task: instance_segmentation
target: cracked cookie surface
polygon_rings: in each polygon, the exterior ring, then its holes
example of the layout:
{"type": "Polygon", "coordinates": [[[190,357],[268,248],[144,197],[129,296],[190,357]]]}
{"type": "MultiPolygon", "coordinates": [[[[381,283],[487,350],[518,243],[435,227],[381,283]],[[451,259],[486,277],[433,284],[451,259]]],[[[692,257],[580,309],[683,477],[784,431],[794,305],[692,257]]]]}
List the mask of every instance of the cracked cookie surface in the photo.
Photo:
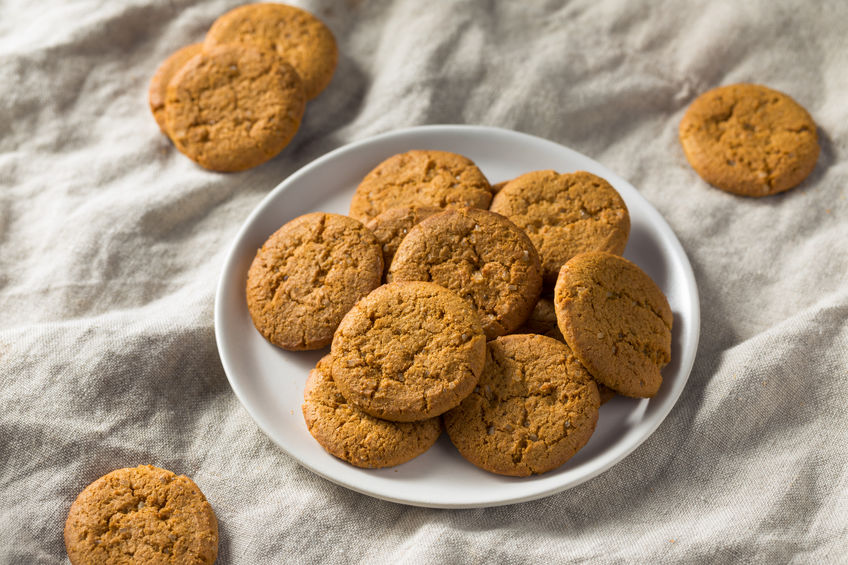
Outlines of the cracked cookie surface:
{"type": "Polygon", "coordinates": [[[373,233],[360,222],[345,216],[320,212],[303,215],[289,222],[273,233],[258,251],[249,269],[246,288],[248,308],[254,324],[264,337],[279,347],[291,350],[319,349],[329,344],[340,321],[357,300],[366,295],[380,284],[383,270],[382,252],[373,233]]]}
{"type": "Polygon", "coordinates": [[[408,233],[411,228],[430,216],[443,211],[443,209],[430,206],[401,206],[386,210],[368,222],[366,226],[374,233],[383,250],[384,264],[384,270],[387,272],[393,258],[402,240],[408,233]]]}
{"type": "Polygon", "coordinates": [[[332,358],[328,355],[321,359],[306,380],[302,410],[309,432],[330,454],[356,466],[366,468],[380,468],[394,466],[408,461],[427,451],[435,442],[441,433],[441,420],[437,417],[415,422],[394,422],[370,416],[345,399],[331,377],[332,358]]]}
{"type": "MultiPolygon", "coordinates": [[[[515,331],[516,334],[536,334],[541,335],[555,339],[564,343],[565,339],[559,329],[557,322],[554,302],[551,298],[541,297],[537,302],[532,312],[522,327],[515,331]]],[[[602,384],[597,383],[600,399],[600,405],[604,404],[616,396],[616,392],[602,384]]]]}
{"type": "Polygon", "coordinates": [[[477,387],[459,406],[444,416],[445,427],[450,439],[464,457],[477,466],[491,472],[514,476],[525,476],[547,472],[562,465],[587,443],[595,428],[598,417],[599,397],[595,382],[573,355],[566,344],[544,336],[524,334],[504,336],[487,343],[486,365],[477,387]]]}
{"type": "Polygon", "coordinates": [[[688,108],[679,125],[679,138],[688,162],[705,181],[723,190],[740,195],[757,197],[770,195],[791,189],[801,183],[814,169],[819,153],[817,130],[815,123],[808,112],[789,96],[761,85],[751,84],[734,84],[713,89],[699,96],[688,108]]]}
{"type": "Polygon", "coordinates": [[[273,52],[296,70],[302,81],[307,99],[313,99],[329,84],[337,64],[338,51],[334,35],[323,22],[307,11],[289,5],[270,3],[256,3],[238,7],[219,17],[213,24],[207,34],[204,43],[206,49],[219,45],[232,43],[252,45],[273,52]]]}
{"type": "Polygon", "coordinates": [[[436,284],[425,282],[399,282],[383,285],[361,300],[347,313],[336,331],[332,344],[332,377],[345,398],[370,415],[387,420],[409,422],[435,417],[456,406],[468,395],[478,381],[485,359],[485,337],[477,317],[470,305],[452,292],[436,284]]]}
{"type": "Polygon", "coordinates": [[[358,186],[351,201],[350,216],[366,222],[389,208],[411,205],[440,207],[461,206],[488,208],[492,198],[491,188],[487,179],[473,162],[464,156],[444,151],[414,150],[390,157],[369,172],[358,186]]]}
{"type": "Polygon", "coordinates": [[[623,254],[627,242],[630,226],[629,212],[621,196],[605,179],[584,171],[560,174],[552,170],[529,172],[508,182],[493,198],[490,210],[505,216],[525,231],[539,252],[546,284],[553,285],[563,264],[576,254],[588,251],[605,251],[617,254],[623,254]]]}
{"type": "Polygon", "coordinates": [[[401,243],[390,267],[388,279],[392,281],[417,280],[434,282],[453,291],[473,305],[479,316],[488,340],[509,333],[520,327],[532,310],[542,288],[541,265],[537,251],[525,233],[506,218],[493,212],[471,208],[454,208],[428,218],[415,226],[401,243]]]}
{"type": "Polygon", "coordinates": [[[206,49],[186,62],[171,80],[167,88],[165,111],[167,129],[176,147],[189,158],[207,169],[224,172],[240,171],[261,164],[277,155],[290,141],[298,129],[304,112],[306,99],[301,81],[294,69],[270,51],[244,45],[228,44],[206,49]]]}
{"type": "Polygon", "coordinates": [[[166,124],[165,108],[167,89],[168,84],[173,77],[189,60],[202,51],[202,44],[198,43],[183,47],[169,56],[158,68],[151,80],[148,95],[150,108],[153,115],[162,132],[169,136],[166,124]]]}
{"type": "Polygon", "coordinates": [[[665,296],[652,279],[637,266],[624,258],[603,252],[591,252],[578,255],[563,266],[555,290],[555,306],[559,329],[576,356],[597,381],[624,395],[634,397],[653,397],[662,385],[661,369],[671,360],[671,344],[672,312],[665,296]]]}
{"type": "Polygon", "coordinates": [[[149,465],[116,470],[96,480],[82,491],[70,508],[64,530],[64,540],[71,564],[128,564],[132,563],[211,564],[217,558],[218,542],[218,524],[211,506],[195,483],[187,477],[149,465]]]}

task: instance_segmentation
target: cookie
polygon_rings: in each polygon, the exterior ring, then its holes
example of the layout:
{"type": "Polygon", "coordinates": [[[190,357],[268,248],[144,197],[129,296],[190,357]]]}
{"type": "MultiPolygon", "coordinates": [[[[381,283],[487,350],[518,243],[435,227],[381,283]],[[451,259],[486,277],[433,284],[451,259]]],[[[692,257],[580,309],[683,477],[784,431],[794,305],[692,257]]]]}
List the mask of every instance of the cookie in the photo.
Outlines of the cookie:
{"type": "Polygon", "coordinates": [[[453,291],[473,305],[479,316],[488,340],[509,333],[521,326],[532,310],[540,293],[542,284],[540,260],[535,248],[525,233],[503,216],[484,210],[469,208],[454,208],[430,217],[415,226],[401,243],[390,267],[388,279],[392,281],[432,281],[453,291]]]}
{"type": "MultiPolygon", "coordinates": [[[[534,334],[543,335],[565,343],[565,340],[557,325],[557,321],[554,302],[549,298],[543,297],[538,300],[536,305],[528,318],[522,327],[518,329],[515,333],[520,334],[534,334]]],[[[615,396],[617,392],[597,382],[600,399],[600,404],[603,405],[615,396]]]]}
{"type": "Polygon", "coordinates": [[[563,266],[555,290],[555,306],[559,329],[576,356],[597,381],[624,395],[634,397],[653,397],[662,384],[661,368],[670,361],[671,345],[672,312],[665,296],[656,284],[637,266],[624,258],[604,252],[590,252],[576,256],[563,266]]]}
{"type": "Polygon", "coordinates": [[[357,300],[366,295],[380,284],[383,271],[382,252],[373,233],[359,221],[340,215],[319,212],[303,215],[287,223],[272,235],[257,252],[248,273],[246,291],[248,308],[254,324],[263,336],[275,345],[287,350],[304,350],[319,349],[329,344],[340,321],[357,300]]]}
{"type": "Polygon", "coordinates": [[[322,358],[310,373],[305,386],[302,410],[309,432],[329,453],[358,467],[369,468],[378,468],[394,466],[408,461],[427,451],[435,442],[441,433],[442,427],[438,417],[416,422],[393,422],[372,417],[347,401],[341,393],[330,375],[332,360],[329,355],[322,358]]]}
{"type": "Polygon", "coordinates": [[[430,216],[443,211],[441,208],[426,206],[403,206],[388,209],[369,221],[366,225],[375,235],[383,250],[384,265],[386,273],[402,240],[408,233],[411,228],[430,216]]]}
{"type": "Polygon", "coordinates": [[[270,3],[257,3],[240,6],[219,17],[213,24],[207,34],[204,43],[206,49],[219,45],[236,43],[256,46],[275,53],[296,70],[302,81],[307,99],[313,99],[329,84],[337,64],[338,50],[334,36],[324,23],[307,11],[289,5],[270,3]]]}
{"type": "Polygon", "coordinates": [[[494,184],[491,185],[492,194],[495,195],[501,191],[510,181],[503,181],[498,183],[494,184]]]}
{"type": "Polygon", "coordinates": [[[298,130],[305,107],[305,97],[301,81],[294,69],[269,51],[242,45],[222,45],[207,49],[192,58],[177,72],[168,85],[165,109],[166,128],[177,148],[188,157],[207,169],[224,172],[241,171],[258,165],[274,157],[287,145],[298,130]]]}
{"type": "Polygon", "coordinates": [[[101,563],[145,563],[212,564],[218,555],[218,524],[211,506],[195,483],[188,477],[149,465],[133,468],[118,469],[96,480],[81,492],[70,508],[64,529],[64,540],[70,562],[74,565],[101,563]]]}
{"type": "Polygon", "coordinates": [[[463,156],[449,152],[412,150],[408,152],[392,156],[381,163],[367,175],[357,187],[350,206],[350,216],[366,222],[392,207],[413,205],[442,207],[453,206],[465,206],[479,208],[488,208],[492,198],[491,188],[486,178],[471,160],[463,156]]]}
{"type": "Polygon", "coordinates": [[[404,422],[423,420],[437,416],[456,406],[477,384],[485,359],[485,338],[477,317],[469,305],[459,297],[443,287],[428,282],[403,282],[384,285],[358,302],[342,320],[332,342],[332,377],[344,397],[368,414],[378,418],[404,422]]]}
{"type": "Polygon", "coordinates": [[[525,476],[547,472],[563,464],[589,441],[598,420],[599,397],[596,384],[564,343],[542,336],[525,334],[500,337],[488,343],[486,365],[478,385],[459,407],[445,414],[444,421],[448,435],[462,456],[478,467],[494,473],[515,476],[525,476]]]}
{"type": "Polygon", "coordinates": [[[151,80],[148,95],[150,109],[161,131],[167,135],[165,112],[166,93],[168,84],[175,74],[192,58],[203,50],[201,43],[186,46],[173,53],[160,65],[151,80]]]}
{"type": "Polygon", "coordinates": [[[490,210],[507,217],[527,233],[540,255],[546,284],[553,285],[563,264],[576,254],[588,251],[604,251],[622,255],[628,239],[630,224],[628,209],[618,193],[605,179],[584,171],[562,174],[549,170],[528,172],[507,183],[493,199],[490,210]]]}
{"type": "Polygon", "coordinates": [[[679,138],[688,162],[704,180],[718,188],[739,195],[757,197],[770,195],[791,189],[801,183],[814,169],[819,153],[819,147],[816,125],[809,113],[789,96],[761,85],[751,84],[734,84],[713,89],[699,96],[687,109],[679,125],[679,138]]]}

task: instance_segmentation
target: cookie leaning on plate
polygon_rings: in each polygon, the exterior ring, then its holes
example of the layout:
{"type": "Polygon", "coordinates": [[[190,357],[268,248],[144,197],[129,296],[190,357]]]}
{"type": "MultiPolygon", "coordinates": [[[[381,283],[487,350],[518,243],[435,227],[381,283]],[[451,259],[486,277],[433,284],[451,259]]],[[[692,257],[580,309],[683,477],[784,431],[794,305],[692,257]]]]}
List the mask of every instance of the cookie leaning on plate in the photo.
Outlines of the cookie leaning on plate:
{"type": "Polygon", "coordinates": [[[187,477],[149,465],[132,468],[118,469],[96,480],[82,491],[71,506],[64,528],[64,541],[71,565],[99,563],[148,563],[211,564],[216,560],[218,548],[218,523],[211,506],[195,483],[187,477]]]}
{"type": "Polygon", "coordinates": [[[401,242],[413,227],[425,219],[435,214],[443,211],[443,209],[430,206],[401,206],[388,209],[369,221],[366,225],[375,235],[382,248],[384,257],[384,268],[386,273],[401,242]]]}
{"type": "Polygon", "coordinates": [[[306,101],[301,81],[294,69],[271,52],[250,46],[230,44],[207,48],[186,62],[168,84],[165,108],[166,128],[177,149],[206,169],[224,172],[241,171],[263,163],[275,156],[287,145],[299,128],[306,101]]]}
{"type": "Polygon", "coordinates": [[[383,285],[358,302],[344,317],[332,340],[332,377],[344,397],[365,412],[377,418],[403,422],[419,421],[437,416],[458,405],[471,391],[478,381],[485,359],[485,338],[480,323],[471,306],[451,291],[430,282],[400,282],[383,285]]]}
{"type": "Polygon", "coordinates": [[[459,406],[444,416],[445,426],[451,440],[463,456],[477,466],[494,473],[515,476],[525,476],[547,472],[563,464],[589,441],[598,420],[599,397],[596,384],[564,343],[544,336],[525,334],[504,336],[488,342],[485,368],[477,387],[459,406]]]}
{"type": "Polygon", "coordinates": [[[307,11],[289,5],[273,3],[257,3],[240,6],[219,17],[212,25],[205,38],[204,47],[208,49],[218,45],[234,43],[252,45],[275,53],[294,68],[302,79],[307,99],[313,99],[329,84],[337,64],[338,50],[332,33],[323,22],[307,11]]]}
{"type": "Polygon", "coordinates": [[[392,281],[431,281],[450,289],[469,302],[478,314],[488,340],[509,333],[520,327],[533,309],[542,287],[541,266],[538,253],[526,234],[505,217],[486,210],[471,208],[452,208],[424,220],[413,228],[401,243],[390,267],[388,278],[392,281]]]}
{"type": "Polygon", "coordinates": [[[490,210],[505,216],[527,233],[540,255],[545,283],[553,286],[563,264],[576,254],[587,251],[605,251],[616,254],[623,254],[628,239],[630,224],[628,209],[620,195],[605,179],[584,171],[560,174],[552,169],[527,173],[507,183],[493,198],[490,210]]]}
{"type": "Polygon", "coordinates": [[[350,216],[366,222],[389,208],[400,206],[433,206],[437,207],[464,206],[479,208],[488,208],[492,198],[491,188],[488,181],[476,165],[466,157],[451,152],[428,150],[414,150],[390,157],[381,163],[365,176],[358,186],[351,201],[350,216]]]}
{"type": "Polygon", "coordinates": [[[378,468],[394,466],[410,460],[427,451],[441,435],[442,425],[438,417],[416,422],[393,422],[372,417],[346,400],[331,377],[332,359],[329,355],[322,358],[308,376],[304,391],[303,415],[310,434],[331,454],[356,466],[366,468],[378,468]]]}
{"type": "Polygon", "coordinates": [[[591,252],[577,255],[563,266],[555,288],[555,306],[559,329],[575,355],[597,381],[624,395],[634,397],[653,397],[662,385],[661,369],[670,361],[673,316],[666,297],[648,275],[637,266],[624,258],[604,252],[591,252]]]}
{"type": "Polygon", "coordinates": [[[290,350],[319,349],[329,344],[339,323],[351,307],[380,284],[383,271],[382,252],[373,233],[357,220],[336,214],[310,213],[294,219],[272,234],[257,252],[248,272],[246,291],[248,309],[255,326],[264,337],[279,347],[290,350]]]}
{"type": "Polygon", "coordinates": [[[809,113],[789,96],[761,85],[751,84],[734,84],[713,89],[699,96],[688,108],[679,125],[679,138],[689,163],[704,180],[721,189],[738,195],[758,197],[770,195],[791,189],[801,183],[814,169],[819,153],[819,148],[816,125],[809,113]]]}

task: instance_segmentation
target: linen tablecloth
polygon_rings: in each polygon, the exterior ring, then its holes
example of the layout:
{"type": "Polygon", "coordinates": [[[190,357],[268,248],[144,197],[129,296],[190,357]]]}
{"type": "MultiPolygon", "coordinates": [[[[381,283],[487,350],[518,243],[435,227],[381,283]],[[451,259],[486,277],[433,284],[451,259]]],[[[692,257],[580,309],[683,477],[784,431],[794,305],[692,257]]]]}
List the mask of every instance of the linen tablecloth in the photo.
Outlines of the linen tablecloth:
{"type": "Polygon", "coordinates": [[[338,38],[341,59],[330,87],[309,105],[301,130],[283,153],[263,166],[238,174],[209,173],[190,162],[160,133],[147,107],[147,83],[161,61],[179,47],[200,40],[214,19],[237,4],[231,1],[137,0],[123,2],[5,1],[0,11],[0,563],[66,563],[61,531],[69,505],[84,486],[115,468],[151,463],[194,478],[220,518],[220,563],[513,563],[536,562],[649,563],[845,563],[848,558],[848,203],[848,5],[844,2],[736,1],[664,2],[612,0],[560,2],[317,1],[297,3],[323,19],[338,38]],[[333,148],[398,128],[435,122],[501,126],[550,139],[594,158],[629,180],[661,212],[680,239],[696,273],[702,309],[701,341],[688,385],[667,419],[642,446],[615,467],[585,484],[542,500],[498,508],[449,511],[407,507],[357,494],[312,474],[275,446],[258,428],[231,391],[215,348],[212,301],[226,249],[250,211],[284,177],[333,148]],[[805,183],[782,195],[759,199],[736,197],[706,185],[687,164],[677,139],[677,125],[688,103],[711,87],[738,82],[758,82],[789,94],[809,110],[818,125],[822,150],[817,166],[805,183]]]}

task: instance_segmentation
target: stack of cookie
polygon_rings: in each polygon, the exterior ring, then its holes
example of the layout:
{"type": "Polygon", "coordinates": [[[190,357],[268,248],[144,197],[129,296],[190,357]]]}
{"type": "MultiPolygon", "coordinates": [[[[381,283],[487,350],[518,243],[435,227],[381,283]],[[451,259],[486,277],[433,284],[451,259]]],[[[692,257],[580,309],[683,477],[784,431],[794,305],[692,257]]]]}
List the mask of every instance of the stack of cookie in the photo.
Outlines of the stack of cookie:
{"type": "Polygon", "coordinates": [[[150,108],[160,128],[181,152],[206,169],[224,172],[241,171],[258,165],[274,157],[288,144],[299,128],[306,102],[317,96],[330,82],[337,63],[338,54],[335,40],[329,29],[310,13],[287,4],[247,4],[230,11],[215,21],[203,42],[185,47],[171,55],[159,68],[152,79],[149,90],[150,108]]]}
{"type": "Polygon", "coordinates": [[[592,437],[600,404],[618,392],[627,396],[650,397],[659,389],[661,368],[669,361],[671,314],[664,296],[642,270],[620,257],[629,235],[629,215],[622,198],[608,182],[587,172],[533,171],[501,185],[496,193],[474,162],[455,153],[416,150],[390,157],[369,173],[358,186],[351,204],[350,217],[317,212],[296,218],[275,232],[258,251],[247,276],[247,304],[256,328],[272,343],[289,350],[318,349],[331,344],[331,350],[308,376],[302,409],[310,433],[332,454],[359,467],[382,467],[400,464],[428,450],[444,428],[461,454],[477,466],[499,474],[522,476],[553,470],[571,457],[592,437]]]}

